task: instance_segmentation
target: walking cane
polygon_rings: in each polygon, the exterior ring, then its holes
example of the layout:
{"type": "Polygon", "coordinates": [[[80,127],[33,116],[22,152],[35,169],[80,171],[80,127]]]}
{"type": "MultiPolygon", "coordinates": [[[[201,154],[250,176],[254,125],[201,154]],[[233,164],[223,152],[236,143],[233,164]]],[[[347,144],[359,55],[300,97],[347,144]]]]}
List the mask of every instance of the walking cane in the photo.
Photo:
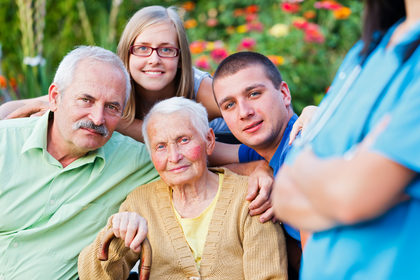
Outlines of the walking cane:
{"type": "MultiPolygon", "coordinates": [[[[150,243],[146,237],[141,245],[141,261],[138,268],[139,274],[139,280],[148,280],[150,275],[150,271],[152,262],[152,251],[150,243]]],[[[105,234],[102,240],[101,244],[100,249],[97,256],[99,260],[104,261],[108,260],[108,254],[109,246],[111,242],[115,237],[112,229],[109,229],[105,234]]]]}

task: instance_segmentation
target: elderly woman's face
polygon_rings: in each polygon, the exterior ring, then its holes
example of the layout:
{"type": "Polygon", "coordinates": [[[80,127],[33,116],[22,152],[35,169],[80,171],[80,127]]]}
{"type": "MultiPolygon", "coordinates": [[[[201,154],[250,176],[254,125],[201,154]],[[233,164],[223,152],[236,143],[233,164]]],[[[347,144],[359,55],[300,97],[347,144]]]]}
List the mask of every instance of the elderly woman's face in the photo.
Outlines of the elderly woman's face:
{"type": "Polygon", "coordinates": [[[207,140],[203,138],[190,122],[188,114],[179,112],[172,113],[174,114],[164,115],[156,114],[151,117],[147,127],[149,138],[152,162],[162,179],[169,185],[178,185],[192,182],[200,178],[207,169],[207,157],[212,151],[212,140],[214,143],[214,134],[210,133],[207,140]]]}

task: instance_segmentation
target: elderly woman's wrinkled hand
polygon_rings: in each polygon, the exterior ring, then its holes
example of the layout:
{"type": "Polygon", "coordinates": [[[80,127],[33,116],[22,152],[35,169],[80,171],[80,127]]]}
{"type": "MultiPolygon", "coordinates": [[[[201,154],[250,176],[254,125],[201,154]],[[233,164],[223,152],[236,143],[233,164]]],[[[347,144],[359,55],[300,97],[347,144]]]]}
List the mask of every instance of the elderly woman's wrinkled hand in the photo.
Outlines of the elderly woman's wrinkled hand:
{"type": "Polygon", "coordinates": [[[124,240],[126,247],[130,248],[135,252],[139,253],[141,249],[141,244],[146,237],[148,231],[147,222],[145,219],[138,214],[134,212],[121,212],[113,215],[112,218],[112,227],[115,236],[124,240]]]}

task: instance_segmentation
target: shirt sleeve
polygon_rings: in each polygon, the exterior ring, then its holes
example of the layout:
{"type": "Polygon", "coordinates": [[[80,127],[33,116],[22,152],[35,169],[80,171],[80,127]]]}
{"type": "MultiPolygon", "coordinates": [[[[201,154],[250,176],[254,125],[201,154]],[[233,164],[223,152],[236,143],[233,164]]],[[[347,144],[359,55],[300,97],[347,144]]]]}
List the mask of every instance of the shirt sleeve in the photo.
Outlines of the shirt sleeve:
{"type": "Polygon", "coordinates": [[[262,160],[265,159],[261,156],[254,150],[243,144],[241,144],[238,150],[238,154],[239,162],[242,163],[254,161],[258,160],[262,160]]]}
{"type": "MultiPolygon", "coordinates": [[[[397,104],[395,104],[394,109],[390,114],[390,121],[384,131],[379,134],[371,149],[384,155],[394,161],[416,172],[420,172],[420,101],[420,96],[419,92],[420,88],[420,77],[414,77],[411,84],[407,86],[405,91],[397,104]]],[[[419,76],[420,72],[418,72],[417,76],[419,76]]]]}
{"type": "Polygon", "coordinates": [[[211,78],[211,75],[207,72],[202,71],[194,67],[193,66],[194,82],[194,96],[195,100],[197,98],[197,94],[202,81],[204,78],[209,77],[211,78]]]}

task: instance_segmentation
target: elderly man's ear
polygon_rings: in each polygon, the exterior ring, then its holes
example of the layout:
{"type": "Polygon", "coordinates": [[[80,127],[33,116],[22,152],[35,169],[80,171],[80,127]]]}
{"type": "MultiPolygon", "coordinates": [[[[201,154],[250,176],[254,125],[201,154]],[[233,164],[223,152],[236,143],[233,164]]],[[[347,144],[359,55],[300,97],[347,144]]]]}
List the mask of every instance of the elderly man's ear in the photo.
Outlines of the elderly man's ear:
{"type": "Polygon", "coordinates": [[[55,111],[56,111],[58,104],[59,101],[57,100],[60,98],[60,94],[57,85],[53,84],[51,84],[49,88],[49,96],[50,110],[54,112],[55,111]]]}
{"type": "Polygon", "coordinates": [[[207,143],[206,145],[207,155],[211,155],[214,149],[215,145],[215,136],[214,132],[212,128],[210,128],[208,132],[206,137],[207,143]]]}

